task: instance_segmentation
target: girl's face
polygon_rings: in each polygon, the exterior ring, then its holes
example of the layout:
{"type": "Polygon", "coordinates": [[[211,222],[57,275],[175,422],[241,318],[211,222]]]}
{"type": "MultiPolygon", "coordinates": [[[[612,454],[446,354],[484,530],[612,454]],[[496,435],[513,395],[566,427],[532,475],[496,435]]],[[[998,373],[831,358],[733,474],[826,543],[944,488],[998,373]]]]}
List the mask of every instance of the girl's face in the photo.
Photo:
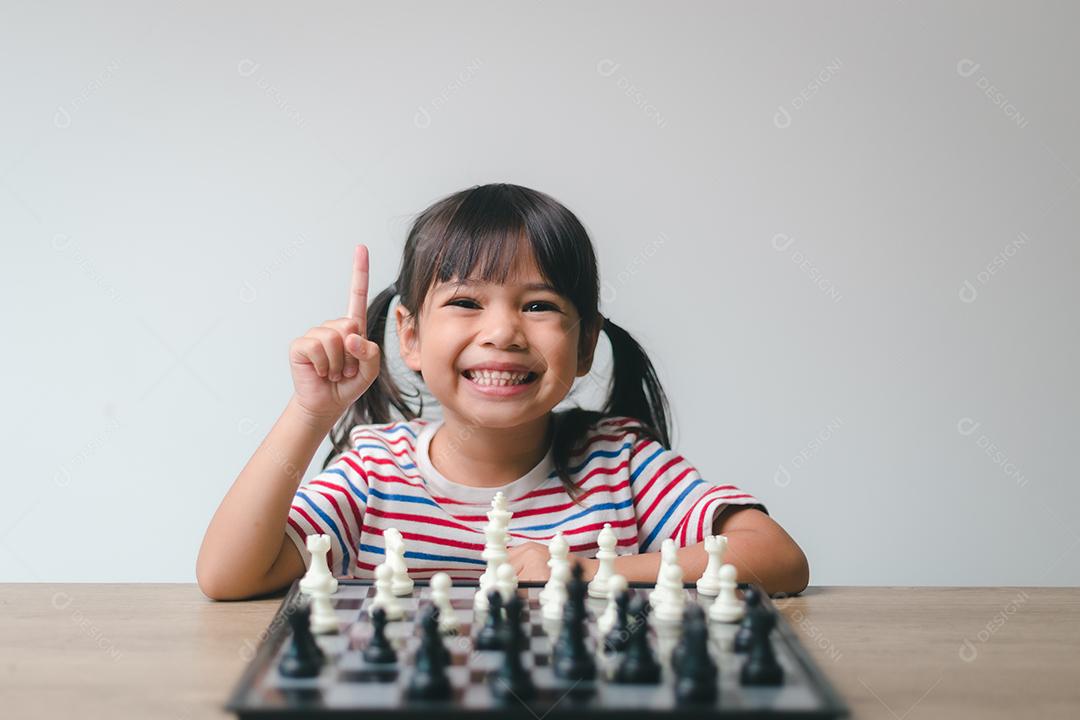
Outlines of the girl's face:
{"type": "Polygon", "coordinates": [[[396,311],[401,354],[408,368],[421,373],[427,386],[446,411],[456,414],[462,422],[487,427],[514,427],[545,416],[568,394],[576,377],[585,375],[590,369],[598,332],[592,334],[579,354],[580,318],[574,304],[548,287],[529,253],[522,253],[504,285],[470,280],[458,285],[455,278],[432,286],[419,313],[419,333],[408,310],[398,304],[396,311]],[[498,372],[480,372],[507,363],[514,378],[508,380],[498,372]],[[517,382],[527,372],[524,382],[517,382]]]}

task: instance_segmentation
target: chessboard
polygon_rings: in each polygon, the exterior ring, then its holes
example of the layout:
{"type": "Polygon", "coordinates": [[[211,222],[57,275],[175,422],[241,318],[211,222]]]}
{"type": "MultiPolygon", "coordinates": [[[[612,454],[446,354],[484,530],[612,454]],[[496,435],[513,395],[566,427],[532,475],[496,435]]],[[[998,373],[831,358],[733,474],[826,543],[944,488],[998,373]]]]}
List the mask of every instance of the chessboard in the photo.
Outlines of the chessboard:
{"type": "MultiPolygon", "coordinates": [[[[528,642],[521,658],[537,690],[529,701],[498,699],[492,689],[493,677],[504,657],[501,651],[474,650],[473,640],[484,619],[473,610],[476,586],[456,585],[451,589],[451,603],[459,623],[459,633],[445,636],[444,643],[451,656],[448,672],[452,686],[451,698],[439,701],[410,699],[405,692],[421,637],[418,620],[421,608],[429,604],[430,587],[418,581],[411,596],[400,598],[406,617],[386,625],[386,635],[398,651],[396,664],[369,664],[361,657],[373,631],[367,606],[375,595],[371,581],[342,579],[331,598],[339,623],[339,633],[315,636],[326,660],[318,676],[310,678],[285,677],[278,668],[292,632],[288,617],[303,602],[297,580],[287,592],[255,654],[224,708],[242,718],[322,718],[358,714],[366,718],[384,717],[426,719],[454,717],[586,718],[618,713],[619,720],[667,715],[689,720],[719,717],[832,718],[847,716],[849,710],[768,596],[763,595],[762,604],[777,620],[770,639],[783,672],[783,683],[776,686],[748,686],[740,684],[740,671],[747,654],[734,652],[734,638],[739,624],[709,622],[709,651],[716,663],[717,698],[705,705],[678,705],[669,658],[682,630],[649,618],[649,641],[662,668],[659,684],[620,684],[612,681],[617,656],[606,652],[595,621],[607,602],[590,598],[587,602],[587,646],[596,658],[597,678],[589,682],[559,680],[552,669],[552,649],[560,628],[540,616],[539,583],[521,583],[518,592],[525,604],[523,624],[528,642]]],[[[707,606],[713,598],[698,598],[695,587],[686,586],[687,601],[707,606]]],[[[632,593],[646,594],[645,586],[631,586],[632,593]]]]}

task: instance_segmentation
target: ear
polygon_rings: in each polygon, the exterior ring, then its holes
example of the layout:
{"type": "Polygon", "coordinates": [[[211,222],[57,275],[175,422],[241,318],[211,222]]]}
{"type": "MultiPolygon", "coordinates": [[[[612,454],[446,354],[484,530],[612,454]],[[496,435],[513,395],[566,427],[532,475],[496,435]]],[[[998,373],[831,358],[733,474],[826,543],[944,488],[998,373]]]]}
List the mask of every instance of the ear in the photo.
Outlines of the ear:
{"type": "Polygon", "coordinates": [[[395,314],[400,354],[407,367],[415,372],[420,372],[420,359],[418,335],[415,316],[399,303],[395,308],[395,314]]]}
{"type": "Polygon", "coordinates": [[[603,320],[601,318],[596,327],[589,336],[583,337],[581,341],[583,344],[579,352],[577,374],[578,378],[587,375],[591,368],[597,343],[603,320]]]}

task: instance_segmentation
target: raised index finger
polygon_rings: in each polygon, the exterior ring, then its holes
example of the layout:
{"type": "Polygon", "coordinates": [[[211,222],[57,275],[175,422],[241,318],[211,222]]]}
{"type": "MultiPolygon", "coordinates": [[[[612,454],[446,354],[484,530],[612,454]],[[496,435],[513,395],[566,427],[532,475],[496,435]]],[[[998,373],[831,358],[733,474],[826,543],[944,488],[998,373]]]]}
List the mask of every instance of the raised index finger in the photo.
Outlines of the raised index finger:
{"type": "Polygon", "coordinates": [[[359,322],[360,334],[366,336],[366,321],[369,265],[367,247],[360,243],[355,249],[348,309],[347,313],[349,317],[354,318],[359,322]]]}

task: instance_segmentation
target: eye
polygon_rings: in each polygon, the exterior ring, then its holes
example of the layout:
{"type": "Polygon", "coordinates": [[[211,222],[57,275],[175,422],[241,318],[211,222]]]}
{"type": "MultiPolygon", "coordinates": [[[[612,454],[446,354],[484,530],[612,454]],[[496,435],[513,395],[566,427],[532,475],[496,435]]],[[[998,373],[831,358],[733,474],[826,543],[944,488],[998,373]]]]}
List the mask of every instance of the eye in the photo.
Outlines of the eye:
{"type": "Polygon", "coordinates": [[[447,302],[447,305],[462,307],[469,305],[473,307],[479,307],[477,303],[473,300],[468,298],[454,298],[447,302]]]}
{"type": "Polygon", "coordinates": [[[534,307],[538,307],[542,310],[548,310],[552,311],[559,312],[559,307],[552,303],[543,301],[536,301],[526,304],[526,309],[534,307]]]}

